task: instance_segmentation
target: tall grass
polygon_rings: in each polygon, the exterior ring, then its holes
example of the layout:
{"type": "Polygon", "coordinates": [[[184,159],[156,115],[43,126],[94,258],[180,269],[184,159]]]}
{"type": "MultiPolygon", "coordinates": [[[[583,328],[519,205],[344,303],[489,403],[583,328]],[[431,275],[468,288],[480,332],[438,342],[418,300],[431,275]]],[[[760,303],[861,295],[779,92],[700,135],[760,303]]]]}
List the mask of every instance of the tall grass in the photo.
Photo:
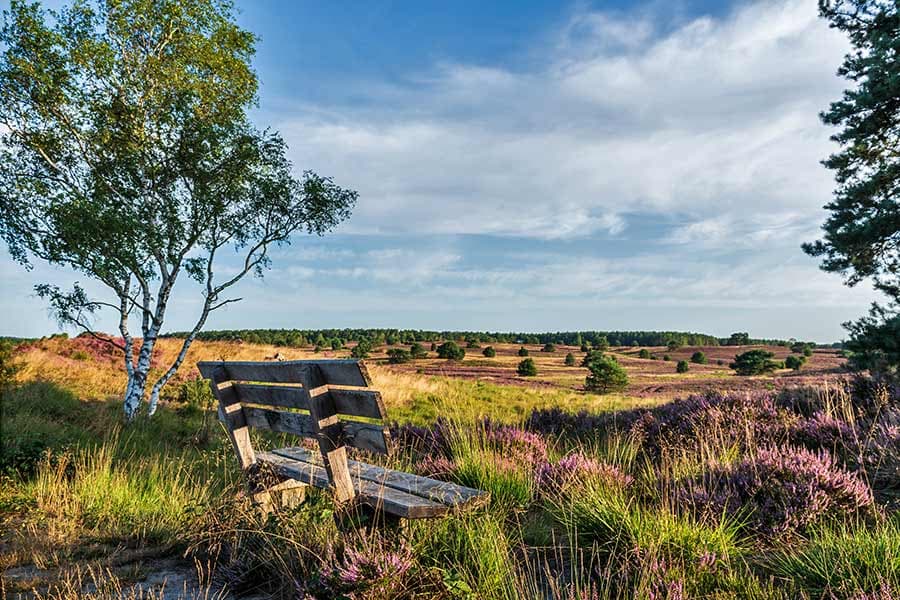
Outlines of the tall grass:
{"type": "Polygon", "coordinates": [[[214,480],[197,476],[195,466],[179,455],[161,455],[149,457],[120,454],[119,438],[115,436],[96,447],[58,455],[50,454],[39,464],[35,477],[24,483],[22,490],[25,496],[32,499],[46,521],[49,531],[67,542],[77,530],[100,536],[151,543],[174,543],[193,515],[207,507],[223,490],[214,480]]]}

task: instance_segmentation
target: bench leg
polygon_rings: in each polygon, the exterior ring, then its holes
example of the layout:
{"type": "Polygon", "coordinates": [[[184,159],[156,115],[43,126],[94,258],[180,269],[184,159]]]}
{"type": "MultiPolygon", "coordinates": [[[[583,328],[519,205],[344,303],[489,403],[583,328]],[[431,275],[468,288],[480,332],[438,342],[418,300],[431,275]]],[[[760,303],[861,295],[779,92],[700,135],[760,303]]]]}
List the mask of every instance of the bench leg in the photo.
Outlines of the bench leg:
{"type": "Polygon", "coordinates": [[[294,508],[305,501],[307,484],[292,479],[288,479],[258,491],[251,495],[253,502],[264,517],[272,513],[276,508],[289,509],[294,508]]]}

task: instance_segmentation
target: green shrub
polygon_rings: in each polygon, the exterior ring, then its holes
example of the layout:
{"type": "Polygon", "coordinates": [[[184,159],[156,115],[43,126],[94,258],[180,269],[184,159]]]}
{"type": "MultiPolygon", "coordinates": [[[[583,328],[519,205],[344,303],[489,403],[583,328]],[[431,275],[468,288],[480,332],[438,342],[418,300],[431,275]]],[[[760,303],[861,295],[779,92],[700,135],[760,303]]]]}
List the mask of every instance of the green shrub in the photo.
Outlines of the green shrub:
{"type": "Polygon", "coordinates": [[[575,366],[576,362],[575,357],[572,353],[568,353],[565,358],[564,364],[567,366],[575,366]]]}
{"type": "Polygon", "coordinates": [[[465,355],[465,350],[452,341],[448,341],[437,347],[437,351],[438,357],[450,360],[462,360],[465,355]]]}
{"type": "Polygon", "coordinates": [[[580,351],[583,352],[587,353],[591,350],[591,346],[586,343],[582,343],[580,347],[580,351]]]}
{"type": "Polygon", "coordinates": [[[589,367],[595,361],[603,359],[605,356],[604,352],[599,350],[590,350],[584,357],[582,361],[581,366],[585,367],[589,367]]]}
{"type": "Polygon", "coordinates": [[[642,359],[650,359],[651,355],[649,350],[645,348],[643,348],[638,352],[638,357],[642,359]]]}
{"type": "Polygon", "coordinates": [[[692,354],[691,358],[691,362],[697,364],[707,364],[707,358],[705,354],[701,351],[697,351],[692,354]]]}
{"type": "Polygon", "coordinates": [[[785,368],[789,368],[799,372],[800,369],[806,361],[806,357],[802,355],[798,356],[793,354],[786,357],[784,363],[785,368]]]}
{"type": "Polygon", "coordinates": [[[683,345],[680,341],[676,340],[670,340],[667,344],[667,346],[668,350],[673,351],[678,349],[683,345]]]}
{"type": "Polygon", "coordinates": [[[404,349],[398,348],[392,348],[387,351],[388,357],[388,362],[391,364],[398,364],[407,363],[412,360],[412,356],[410,352],[404,349]]]}
{"type": "Polygon", "coordinates": [[[808,347],[805,347],[802,354],[806,357],[811,357],[813,353],[812,347],[810,346],[806,346],[808,347]]]}
{"type": "Polygon", "coordinates": [[[333,351],[335,351],[339,350],[343,347],[343,343],[340,339],[336,338],[331,340],[330,344],[333,351]]]}
{"type": "Polygon", "coordinates": [[[415,359],[423,359],[427,357],[427,352],[422,344],[415,342],[411,346],[409,351],[412,358],[415,359]]]}
{"type": "Polygon", "coordinates": [[[628,383],[628,377],[626,372],[615,360],[610,357],[604,357],[600,359],[592,362],[588,366],[590,372],[585,381],[585,388],[589,391],[603,394],[621,391],[627,387],[628,383]]]}
{"type": "Polygon", "coordinates": [[[469,349],[478,349],[481,347],[479,343],[477,341],[473,340],[469,340],[467,343],[466,348],[469,349]]]}
{"type": "Polygon", "coordinates": [[[518,356],[522,357],[526,357],[530,354],[529,353],[528,349],[523,346],[517,351],[518,356]]]}
{"type": "Polygon", "coordinates": [[[541,352],[552,353],[556,351],[556,346],[551,343],[547,343],[542,347],[541,352]]]}
{"type": "Polygon", "coordinates": [[[488,358],[492,358],[496,356],[496,352],[494,348],[491,346],[485,347],[482,353],[484,356],[488,358]]]}
{"type": "Polygon", "coordinates": [[[361,340],[356,344],[351,351],[351,357],[358,359],[363,359],[368,358],[370,353],[372,349],[370,342],[366,340],[361,340]]]}
{"type": "Polygon", "coordinates": [[[533,359],[529,358],[526,358],[518,364],[517,369],[517,374],[524,376],[537,376],[537,369],[533,359]]]}
{"type": "Polygon", "coordinates": [[[676,366],[676,372],[681,374],[689,372],[689,365],[688,361],[684,360],[679,360],[676,366]]]}
{"type": "Polygon", "coordinates": [[[670,355],[668,354],[664,354],[663,359],[665,361],[670,361],[671,359],[670,355]]]}
{"type": "Polygon", "coordinates": [[[774,372],[778,367],[778,363],[773,360],[774,354],[765,350],[755,349],[735,356],[735,361],[730,364],[730,367],[736,371],[738,375],[747,376],[764,374],[774,372]]]}

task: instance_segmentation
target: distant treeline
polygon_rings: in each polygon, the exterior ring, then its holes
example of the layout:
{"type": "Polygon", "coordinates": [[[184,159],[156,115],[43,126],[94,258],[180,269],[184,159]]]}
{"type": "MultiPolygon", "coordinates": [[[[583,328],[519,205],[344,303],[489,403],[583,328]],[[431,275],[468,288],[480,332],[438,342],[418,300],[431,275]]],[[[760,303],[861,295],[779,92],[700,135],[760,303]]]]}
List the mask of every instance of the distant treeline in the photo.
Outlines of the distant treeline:
{"type": "MultiPolygon", "coordinates": [[[[600,346],[664,346],[674,342],[680,346],[746,345],[751,344],[789,345],[796,340],[753,339],[746,333],[736,333],[725,339],[699,333],[667,331],[580,331],[533,333],[511,332],[447,331],[394,329],[244,329],[202,331],[197,335],[197,339],[209,341],[238,341],[292,347],[312,346],[338,348],[352,342],[365,341],[373,345],[411,344],[415,342],[433,342],[448,340],[470,343],[505,343],[581,345],[600,346]]],[[[187,332],[173,332],[164,335],[168,337],[185,338],[187,332]]]]}

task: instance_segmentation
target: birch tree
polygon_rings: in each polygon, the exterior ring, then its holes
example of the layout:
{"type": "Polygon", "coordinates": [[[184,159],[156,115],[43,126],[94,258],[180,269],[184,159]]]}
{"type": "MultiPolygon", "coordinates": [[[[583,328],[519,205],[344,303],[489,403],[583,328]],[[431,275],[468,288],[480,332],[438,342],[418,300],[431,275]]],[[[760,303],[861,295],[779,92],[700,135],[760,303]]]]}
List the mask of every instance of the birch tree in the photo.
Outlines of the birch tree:
{"type": "Polygon", "coordinates": [[[14,258],[29,269],[35,259],[68,267],[108,289],[108,295],[93,297],[77,282],[70,290],[40,283],[35,291],[48,302],[60,322],[77,327],[122,351],[127,380],[123,403],[126,419],[133,419],[149,395],[147,413],[155,413],[161,390],[181,365],[190,346],[211,313],[235,301],[230,288],[247,275],[261,275],[269,265],[269,251],[298,233],[322,235],[348,217],[358,195],[311,171],[296,177],[279,134],[254,128],[247,115],[257,99],[257,79],[250,62],[255,50],[255,36],[236,25],[231,4],[223,0],[78,0],[58,12],[15,0],[3,16],[0,65],[0,232],[14,258]],[[175,284],[188,278],[201,284],[203,299],[196,322],[184,340],[176,359],[150,380],[150,366],[175,284]],[[115,313],[120,335],[110,338],[93,329],[99,310],[115,313]],[[237,252],[239,267],[222,276],[221,259],[237,252]]]}

